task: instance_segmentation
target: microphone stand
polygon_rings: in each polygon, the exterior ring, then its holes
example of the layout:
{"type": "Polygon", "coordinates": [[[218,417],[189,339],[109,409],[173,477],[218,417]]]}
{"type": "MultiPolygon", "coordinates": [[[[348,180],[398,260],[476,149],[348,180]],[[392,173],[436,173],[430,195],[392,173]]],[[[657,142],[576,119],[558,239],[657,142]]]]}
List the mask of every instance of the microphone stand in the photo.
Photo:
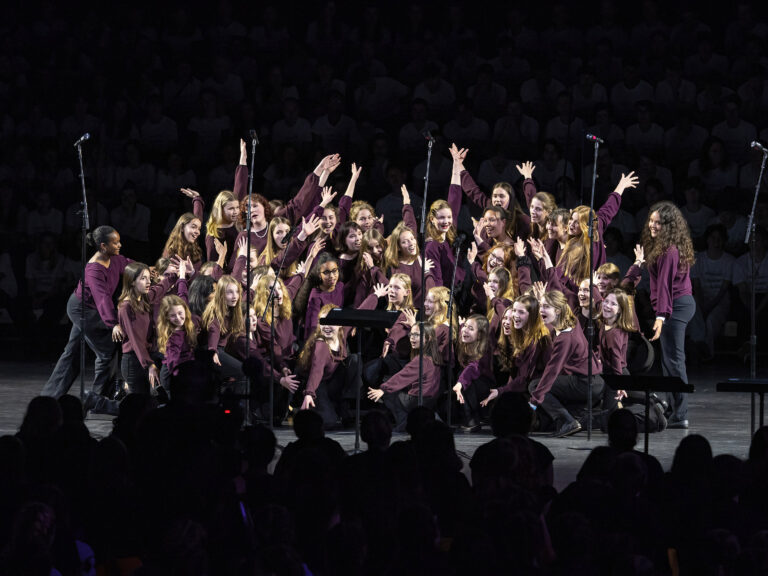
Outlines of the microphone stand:
{"type": "Polygon", "coordinates": [[[451,284],[449,293],[448,312],[449,331],[448,340],[448,386],[449,390],[447,406],[447,424],[450,429],[452,418],[452,396],[450,393],[453,382],[453,349],[452,345],[453,337],[453,314],[454,292],[459,253],[461,249],[461,242],[457,241],[455,247],[455,260],[453,268],[451,284]]]}
{"type": "MultiPolygon", "coordinates": [[[[755,256],[756,227],[755,220],[755,216],[758,197],[768,157],[768,150],[761,148],[763,154],[759,176],[756,185],[751,212],[748,223],[745,244],[749,244],[751,264],[750,293],[750,378],[754,381],[757,377],[757,345],[756,322],[756,279],[758,272],[755,256]]],[[[750,430],[751,434],[755,432],[755,393],[751,393],[751,426],[750,430]]]]}
{"type": "Polygon", "coordinates": [[[597,174],[597,167],[598,153],[600,142],[598,139],[594,139],[594,154],[591,193],[590,199],[588,233],[589,245],[588,256],[590,265],[589,284],[589,311],[587,322],[588,355],[587,378],[588,387],[587,394],[587,413],[588,417],[587,428],[587,440],[590,441],[592,433],[592,409],[593,401],[592,394],[593,372],[592,363],[594,351],[593,352],[594,335],[593,302],[593,278],[592,267],[594,246],[593,248],[594,234],[594,204],[597,174]]]}
{"type": "MultiPolygon", "coordinates": [[[[252,196],[255,156],[255,151],[258,141],[255,131],[251,131],[252,142],[249,175],[246,231],[247,229],[246,242],[247,249],[246,254],[246,314],[249,315],[251,306],[251,285],[252,271],[250,255],[251,253],[251,235],[252,223],[251,219],[252,207],[252,196]]],[[[250,404],[251,390],[251,382],[250,377],[246,376],[246,411],[245,422],[247,426],[251,424],[250,404]]],[[[246,355],[246,360],[250,355],[250,330],[246,330],[246,341],[245,345],[246,355]]]]}
{"type": "MultiPolygon", "coordinates": [[[[271,285],[264,311],[261,320],[266,321],[267,310],[272,308],[272,312],[270,324],[270,360],[269,383],[269,419],[268,426],[271,431],[274,427],[274,381],[275,361],[274,346],[275,334],[274,330],[275,316],[275,296],[274,292],[276,284],[281,275],[288,250],[287,249],[290,243],[292,234],[289,233],[286,239],[286,243],[275,279],[271,285]]],[[[287,294],[283,294],[283,298],[287,297],[287,294]]]]}
{"type": "Polygon", "coordinates": [[[426,167],[424,193],[422,205],[421,218],[419,234],[420,252],[422,260],[421,269],[421,286],[420,311],[420,319],[419,323],[420,331],[419,342],[420,340],[419,357],[418,406],[423,406],[423,381],[424,315],[425,287],[425,267],[426,263],[425,244],[425,231],[426,209],[428,198],[429,179],[434,138],[429,137],[428,142],[427,162],[426,167]]]}
{"type": "Polygon", "coordinates": [[[90,227],[89,215],[86,191],[81,139],[76,144],[77,152],[79,161],[80,171],[79,177],[81,182],[82,197],[81,208],[81,277],[81,299],[80,322],[80,400],[84,403],[85,395],[85,347],[86,343],[85,338],[85,284],[86,250],[87,234],[90,227]]]}

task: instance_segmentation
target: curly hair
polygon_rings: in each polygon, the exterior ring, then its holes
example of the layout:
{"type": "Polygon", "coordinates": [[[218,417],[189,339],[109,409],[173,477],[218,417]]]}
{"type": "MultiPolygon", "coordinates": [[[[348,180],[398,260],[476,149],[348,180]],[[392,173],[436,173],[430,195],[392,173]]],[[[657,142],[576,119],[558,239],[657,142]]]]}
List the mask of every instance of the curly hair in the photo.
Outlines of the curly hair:
{"type": "Polygon", "coordinates": [[[689,270],[696,260],[688,224],[680,211],[672,202],[663,201],[655,204],[650,208],[644,229],[642,233],[641,242],[644,248],[646,261],[649,267],[653,266],[661,255],[674,246],[679,252],[679,266],[689,270]],[[656,239],[651,236],[649,226],[650,219],[654,212],[658,214],[661,226],[656,239]]]}
{"type": "MultiPolygon", "coordinates": [[[[253,208],[253,204],[258,203],[262,205],[264,210],[264,217],[266,222],[269,223],[273,216],[273,209],[267,198],[262,195],[257,193],[252,193],[252,210],[253,208]]],[[[245,230],[247,226],[248,198],[247,196],[240,201],[238,221],[241,230],[245,230]]]]}

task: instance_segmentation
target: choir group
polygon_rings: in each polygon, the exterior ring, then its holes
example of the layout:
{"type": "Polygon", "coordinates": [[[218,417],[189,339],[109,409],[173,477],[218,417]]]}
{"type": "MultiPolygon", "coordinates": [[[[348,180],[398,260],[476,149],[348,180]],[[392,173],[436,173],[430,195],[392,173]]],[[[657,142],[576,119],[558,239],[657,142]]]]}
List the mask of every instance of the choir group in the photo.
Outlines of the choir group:
{"type": "MultiPolygon", "coordinates": [[[[539,428],[565,437],[586,427],[584,409],[592,397],[596,425],[601,426],[627,393],[606,387],[602,374],[628,374],[634,355],[648,349],[632,300],[643,266],[648,269],[655,320],[649,340],[660,340],[663,372],[685,380],[684,331],[695,310],[689,273],[694,254],[686,222],[676,205],[664,201],[652,206],[631,268],[622,279],[616,266],[607,262],[602,236],[619,210],[624,192],[637,186],[635,173],[624,174],[601,207],[558,208],[551,193],[537,190],[531,161],[516,166],[524,180],[521,205],[511,184],[500,182],[488,193],[481,190],[463,166],[468,150],[452,146],[453,168],[449,190],[429,190],[433,200],[426,210],[425,243],[420,249],[418,221],[406,186],[402,187],[402,219],[386,237],[383,222],[369,203],[353,199],[361,168],[352,163],[347,189],[334,205],[338,193],[326,183],[343,162],[338,155],[325,156],[288,203],[248,194],[248,152],[244,141],[232,191],[219,191],[205,221],[205,200],[196,190],[180,190],[191,199],[193,210],[180,216],[153,267],[122,256],[119,230],[103,225],[87,236],[96,250],[85,267],[85,286],[79,284],[66,306],[72,325],[69,341],[42,393],[54,396],[65,395],[79,374],[80,314],[84,314],[85,341],[96,355],[95,380],[84,402],[89,410],[115,411],[116,405],[108,393],[118,367],[129,393],[167,394],[186,363],[205,356],[217,376],[217,393],[252,394],[257,418],[284,417],[287,408],[319,411],[327,428],[345,424],[350,400],[361,393],[372,403],[382,403],[391,412],[397,430],[404,430],[407,414],[420,402],[439,411],[453,409],[464,432],[479,430],[496,398],[504,391],[524,392],[536,411],[539,428]],[[367,329],[364,350],[357,351],[351,328],[319,323],[333,308],[386,309],[400,312],[390,330],[367,329]],[[464,200],[483,212],[474,223],[474,240],[464,245],[455,225],[464,200]],[[242,365],[246,358],[255,359],[257,368],[248,388],[242,365]],[[270,416],[266,402],[271,384],[277,393],[276,412],[270,416]],[[590,351],[586,332],[592,324],[595,330],[590,351]]],[[[686,395],[669,396],[665,414],[669,427],[688,427],[686,395]]]]}

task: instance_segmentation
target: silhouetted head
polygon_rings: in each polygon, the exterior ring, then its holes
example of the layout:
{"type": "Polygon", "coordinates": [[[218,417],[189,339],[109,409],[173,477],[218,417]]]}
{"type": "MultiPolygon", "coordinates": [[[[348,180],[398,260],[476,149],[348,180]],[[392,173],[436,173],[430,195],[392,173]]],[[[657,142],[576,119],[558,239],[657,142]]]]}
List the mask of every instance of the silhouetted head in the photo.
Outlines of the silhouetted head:
{"type": "Polygon", "coordinates": [[[368,446],[369,450],[383,451],[387,449],[390,443],[392,434],[392,427],[386,414],[379,411],[369,411],[363,418],[361,424],[361,438],[368,446]]]}
{"type": "Polygon", "coordinates": [[[295,415],[293,420],[294,432],[300,440],[312,441],[321,440],[324,436],[322,416],[316,412],[309,410],[300,410],[295,415]]]}
{"type": "Polygon", "coordinates": [[[633,413],[626,409],[622,408],[613,412],[609,418],[608,423],[608,431],[609,445],[614,448],[621,451],[633,450],[637,442],[638,429],[636,420],[633,413]]]}
{"type": "Polygon", "coordinates": [[[529,433],[531,427],[533,416],[533,411],[523,393],[507,392],[499,396],[493,409],[491,415],[491,428],[495,437],[505,437],[511,434],[519,434],[525,436],[529,433]]]}

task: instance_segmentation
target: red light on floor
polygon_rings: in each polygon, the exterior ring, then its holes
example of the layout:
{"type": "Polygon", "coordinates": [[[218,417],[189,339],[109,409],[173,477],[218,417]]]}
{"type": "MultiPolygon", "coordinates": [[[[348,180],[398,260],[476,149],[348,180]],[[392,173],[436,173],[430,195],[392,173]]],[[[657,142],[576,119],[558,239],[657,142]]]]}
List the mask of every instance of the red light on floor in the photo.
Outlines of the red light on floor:
{"type": "Polygon", "coordinates": [[[232,412],[228,409],[225,409],[224,412],[225,414],[229,414],[232,412]]]}

